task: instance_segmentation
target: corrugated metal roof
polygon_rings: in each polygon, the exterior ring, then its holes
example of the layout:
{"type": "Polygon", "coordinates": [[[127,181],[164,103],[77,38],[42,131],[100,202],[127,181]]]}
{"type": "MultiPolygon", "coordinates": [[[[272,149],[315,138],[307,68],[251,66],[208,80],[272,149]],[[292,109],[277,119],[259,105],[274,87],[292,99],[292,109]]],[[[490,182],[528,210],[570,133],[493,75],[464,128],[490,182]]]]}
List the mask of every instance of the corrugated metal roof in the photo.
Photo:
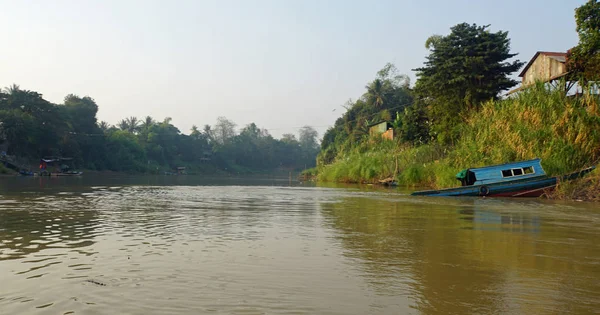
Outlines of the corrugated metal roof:
{"type": "Polygon", "coordinates": [[[519,77],[523,77],[528,69],[530,67],[540,54],[544,55],[563,63],[567,61],[566,60],[567,53],[561,52],[552,52],[538,51],[528,63],[522,71],[520,72],[519,77]]]}

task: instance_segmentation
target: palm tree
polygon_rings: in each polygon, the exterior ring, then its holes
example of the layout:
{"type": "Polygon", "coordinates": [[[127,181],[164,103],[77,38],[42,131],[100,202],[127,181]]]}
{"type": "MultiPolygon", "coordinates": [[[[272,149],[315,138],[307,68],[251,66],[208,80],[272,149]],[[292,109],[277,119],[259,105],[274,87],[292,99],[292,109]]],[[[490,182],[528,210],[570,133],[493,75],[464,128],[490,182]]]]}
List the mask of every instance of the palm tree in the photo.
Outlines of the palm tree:
{"type": "Polygon", "coordinates": [[[124,131],[128,131],[129,129],[129,124],[127,120],[125,119],[123,119],[117,123],[117,127],[122,130],[124,131]]]}
{"type": "Polygon", "coordinates": [[[132,133],[137,133],[138,130],[139,132],[139,126],[140,122],[137,117],[133,116],[130,117],[125,119],[127,122],[127,127],[129,128],[126,130],[132,133]]]}
{"type": "Polygon", "coordinates": [[[145,133],[149,132],[151,127],[155,124],[155,123],[154,119],[150,116],[146,116],[146,118],[141,122],[140,126],[140,130],[145,133]]]}
{"type": "Polygon", "coordinates": [[[201,135],[202,135],[200,131],[196,125],[193,125],[191,129],[190,136],[191,137],[196,140],[200,139],[201,135]]]}
{"type": "Polygon", "coordinates": [[[106,133],[110,127],[110,125],[105,121],[100,121],[102,122],[98,123],[98,127],[102,130],[102,132],[106,133]]]}
{"type": "Polygon", "coordinates": [[[205,124],[203,128],[203,132],[209,142],[211,142],[214,140],[213,135],[214,134],[213,130],[212,130],[210,125],[206,124],[205,124]]]}
{"type": "Polygon", "coordinates": [[[5,88],[6,93],[14,96],[15,95],[20,91],[21,91],[20,86],[16,84],[12,84],[11,86],[5,88]]]}
{"type": "Polygon", "coordinates": [[[367,103],[375,107],[375,108],[379,108],[383,106],[384,102],[384,85],[381,79],[376,79],[370,84],[366,86],[367,90],[366,97],[367,103]]]}

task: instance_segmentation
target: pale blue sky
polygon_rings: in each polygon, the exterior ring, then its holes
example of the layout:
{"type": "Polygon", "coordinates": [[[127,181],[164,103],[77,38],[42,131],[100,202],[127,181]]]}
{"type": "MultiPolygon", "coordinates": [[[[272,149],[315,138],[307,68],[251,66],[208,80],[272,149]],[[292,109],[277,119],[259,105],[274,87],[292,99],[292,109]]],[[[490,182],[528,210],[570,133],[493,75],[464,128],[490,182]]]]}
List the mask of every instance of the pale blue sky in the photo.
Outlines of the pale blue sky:
{"type": "Polygon", "coordinates": [[[122,1],[0,0],[0,26],[2,42],[0,46],[0,87],[14,83],[41,93],[50,101],[60,103],[68,93],[92,96],[100,106],[98,118],[113,124],[125,117],[150,115],[160,120],[169,115],[182,132],[187,133],[192,125],[214,124],[218,116],[225,116],[242,126],[254,121],[277,137],[286,132],[296,133],[299,126],[312,125],[322,134],[343,111],[342,105],[350,98],[357,99],[364,91],[364,87],[387,62],[393,62],[401,73],[408,74],[414,82],[414,68],[421,66],[427,53],[423,43],[431,34],[447,34],[451,26],[463,22],[491,25],[491,31],[507,30],[519,59],[528,61],[537,50],[564,51],[577,44],[573,11],[586,0],[492,0],[348,1],[279,0],[265,1],[122,1]]]}

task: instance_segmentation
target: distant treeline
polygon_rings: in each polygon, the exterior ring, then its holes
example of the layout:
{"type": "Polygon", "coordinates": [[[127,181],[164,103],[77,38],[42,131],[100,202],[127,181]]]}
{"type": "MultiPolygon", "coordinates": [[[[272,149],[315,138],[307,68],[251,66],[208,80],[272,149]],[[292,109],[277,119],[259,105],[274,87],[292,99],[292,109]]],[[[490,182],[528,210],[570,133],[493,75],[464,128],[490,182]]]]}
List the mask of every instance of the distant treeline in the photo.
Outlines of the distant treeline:
{"type": "Polygon", "coordinates": [[[73,167],[95,170],[146,172],[168,171],[180,166],[187,167],[189,172],[206,172],[222,170],[229,172],[247,172],[300,169],[313,166],[319,149],[317,131],[307,126],[300,129],[298,138],[292,134],[286,134],[280,139],[273,138],[268,132],[252,123],[237,131],[235,123],[221,116],[214,126],[205,125],[201,131],[195,125],[187,136],[171,123],[171,117],[158,121],[149,116],[141,120],[135,117],[125,118],[115,126],[97,120],[98,104],[90,97],[81,97],[71,94],[65,97],[63,104],[54,104],[44,99],[40,93],[23,89],[15,85],[0,91],[0,150],[29,165],[35,164],[42,157],[73,157],[73,167]]]}

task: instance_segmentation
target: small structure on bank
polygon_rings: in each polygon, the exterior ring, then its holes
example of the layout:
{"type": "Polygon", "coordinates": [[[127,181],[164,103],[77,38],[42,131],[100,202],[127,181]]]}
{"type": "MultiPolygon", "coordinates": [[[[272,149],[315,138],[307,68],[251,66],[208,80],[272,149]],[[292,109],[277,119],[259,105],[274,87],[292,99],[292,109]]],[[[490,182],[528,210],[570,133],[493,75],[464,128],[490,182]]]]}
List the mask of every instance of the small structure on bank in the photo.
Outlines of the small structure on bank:
{"type": "MultiPolygon", "coordinates": [[[[566,66],[567,53],[563,52],[552,52],[538,51],[519,74],[522,79],[522,83],[521,86],[508,92],[507,94],[511,94],[517,92],[533,85],[537,82],[541,82],[553,84],[562,78],[565,78],[569,73],[566,66]]],[[[566,91],[570,90],[574,83],[567,83],[566,91]]]]}
{"type": "Polygon", "coordinates": [[[385,139],[392,140],[394,139],[394,132],[391,123],[390,123],[386,121],[381,121],[368,125],[369,130],[369,134],[370,136],[374,136],[381,133],[381,137],[385,139]]]}
{"type": "Polygon", "coordinates": [[[187,175],[185,167],[176,167],[175,166],[174,171],[166,171],[165,170],[164,175],[187,175]]]}
{"type": "MultiPolygon", "coordinates": [[[[41,176],[78,176],[83,174],[79,171],[72,170],[72,166],[73,158],[57,157],[40,158],[39,173],[37,173],[41,176]]],[[[20,173],[23,175],[31,175],[34,173],[30,174],[20,173]]]]}

